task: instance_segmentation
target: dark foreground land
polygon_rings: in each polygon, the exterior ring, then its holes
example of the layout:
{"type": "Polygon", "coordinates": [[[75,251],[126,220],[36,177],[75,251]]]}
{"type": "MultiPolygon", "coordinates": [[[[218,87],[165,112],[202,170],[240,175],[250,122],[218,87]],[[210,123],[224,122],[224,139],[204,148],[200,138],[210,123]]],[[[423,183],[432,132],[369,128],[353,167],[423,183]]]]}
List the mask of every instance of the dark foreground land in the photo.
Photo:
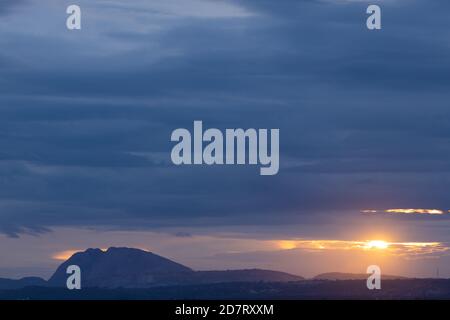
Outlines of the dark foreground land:
{"type": "Polygon", "coordinates": [[[223,283],[196,285],[174,286],[157,287],[145,289],[101,289],[89,288],[71,291],[60,288],[38,287],[30,287],[14,290],[0,290],[0,300],[46,300],[50,299],[63,300],[118,300],[199,300],[219,299],[250,300],[261,300],[326,299],[450,299],[450,279],[406,279],[404,280],[383,280],[381,290],[368,290],[365,281],[357,280],[310,280],[280,283],[223,283]]]}

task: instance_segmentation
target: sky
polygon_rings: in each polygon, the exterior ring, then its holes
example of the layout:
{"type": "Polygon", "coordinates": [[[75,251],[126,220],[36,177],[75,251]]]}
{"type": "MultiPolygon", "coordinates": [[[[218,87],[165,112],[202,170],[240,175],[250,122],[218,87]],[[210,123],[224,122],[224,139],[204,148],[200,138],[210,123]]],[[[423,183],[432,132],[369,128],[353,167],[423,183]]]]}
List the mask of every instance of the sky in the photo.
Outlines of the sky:
{"type": "Polygon", "coordinates": [[[383,1],[317,0],[256,1],[244,0],[138,0],[128,1],[2,0],[0,10],[0,277],[49,276],[67,254],[90,247],[133,246],[149,250],[199,269],[263,267],[308,276],[329,271],[365,273],[366,265],[378,263],[385,272],[422,277],[439,274],[450,278],[450,161],[450,35],[449,2],[445,0],[387,0],[383,1]],[[196,119],[211,128],[280,128],[280,171],[275,176],[260,176],[257,166],[175,166],[170,162],[171,132],[177,128],[191,128],[196,119]],[[366,28],[367,4],[379,4],[382,9],[382,30],[370,31],[366,28]],[[82,9],[82,30],[69,31],[66,27],[66,7],[77,3],[82,9]],[[397,208],[437,209],[442,214],[414,211],[385,211],[397,208]],[[367,245],[374,240],[384,240],[389,247],[367,245]]]}

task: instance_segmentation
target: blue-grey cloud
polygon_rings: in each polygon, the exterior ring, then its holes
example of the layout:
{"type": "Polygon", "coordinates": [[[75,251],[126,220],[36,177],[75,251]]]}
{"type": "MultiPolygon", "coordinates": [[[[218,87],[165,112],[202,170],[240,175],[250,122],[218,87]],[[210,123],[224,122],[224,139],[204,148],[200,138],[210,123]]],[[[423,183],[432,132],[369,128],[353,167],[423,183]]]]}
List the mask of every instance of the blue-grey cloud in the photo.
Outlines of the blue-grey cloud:
{"type": "MultiPolygon", "coordinates": [[[[2,28],[0,53],[0,231],[13,235],[26,231],[41,232],[52,226],[66,225],[93,226],[108,225],[119,228],[201,225],[269,225],[297,223],[325,224],[336,218],[332,212],[350,212],[367,207],[447,207],[450,182],[449,158],[450,118],[448,84],[450,80],[450,49],[447,43],[449,23],[444,8],[450,8],[446,1],[433,2],[416,0],[383,3],[383,29],[374,33],[365,29],[365,2],[305,1],[232,1],[225,10],[208,6],[194,12],[176,6],[168,8],[139,1],[132,7],[115,2],[83,2],[83,30],[71,32],[64,29],[64,7],[29,1],[32,11],[10,12],[7,29],[2,28]],[[206,126],[222,128],[247,127],[281,128],[281,172],[275,177],[260,177],[255,167],[174,167],[169,160],[171,130],[189,126],[200,118],[206,126]],[[30,13],[45,17],[35,28],[48,33],[35,32],[21,23],[32,20],[30,13]]],[[[352,219],[353,214],[343,213],[341,219],[352,219]]]]}
{"type": "Polygon", "coordinates": [[[15,7],[26,4],[27,0],[2,0],[0,3],[0,15],[4,15],[10,13],[15,7]]]}

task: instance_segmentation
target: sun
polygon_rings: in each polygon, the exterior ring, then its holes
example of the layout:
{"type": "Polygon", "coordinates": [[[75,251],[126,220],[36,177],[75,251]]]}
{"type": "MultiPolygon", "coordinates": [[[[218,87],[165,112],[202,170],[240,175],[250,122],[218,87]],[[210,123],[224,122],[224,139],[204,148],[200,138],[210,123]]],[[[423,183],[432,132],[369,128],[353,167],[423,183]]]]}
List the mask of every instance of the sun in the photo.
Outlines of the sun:
{"type": "Polygon", "coordinates": [[[295,249],[297,247],[295,241],[283,240],[284,241],[279,241],[278,244],[279,248],[283,250],[288,250],[295,249]]]}
{"type": "Polygon", "coordinates": [[[381,240],[371,240],[373,241],[368,241],[365,246],[366,248],[371,249],[386,249],[389,247],[389,243],[385,241],[381,240]]]}

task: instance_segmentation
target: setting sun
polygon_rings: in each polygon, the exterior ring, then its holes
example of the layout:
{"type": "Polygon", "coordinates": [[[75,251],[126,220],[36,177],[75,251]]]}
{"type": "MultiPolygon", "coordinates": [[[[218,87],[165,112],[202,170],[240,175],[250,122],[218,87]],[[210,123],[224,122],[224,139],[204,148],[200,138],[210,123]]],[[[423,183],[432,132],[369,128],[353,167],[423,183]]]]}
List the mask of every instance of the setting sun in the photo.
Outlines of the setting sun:
{"type": "Polygon", "coordinates": [[[283,250],[289,250],[294,249],[298,246],[296,246],[296,242],[294,241],[282,240],[284,241],[279,241],[278,244],[279,248],[283,250]]]}
{"type": "Polygon", "coordinates": [[[366,248],[371,249],[385,249],[389,247],[389,243],[385,242],[387,241],[379,240],[374,240],[367,242],[367,244],[365,246],[366,248]]]}

